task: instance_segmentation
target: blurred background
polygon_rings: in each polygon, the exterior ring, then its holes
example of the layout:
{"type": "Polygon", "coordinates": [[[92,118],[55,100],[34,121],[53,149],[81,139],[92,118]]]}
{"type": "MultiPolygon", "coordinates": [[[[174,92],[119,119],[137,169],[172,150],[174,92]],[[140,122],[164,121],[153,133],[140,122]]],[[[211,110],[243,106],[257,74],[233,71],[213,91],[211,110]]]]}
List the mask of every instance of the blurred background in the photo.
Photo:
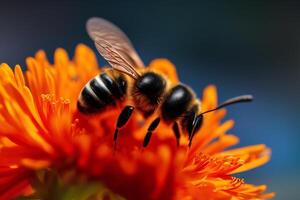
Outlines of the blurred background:
{"type": "MultiPolygon", "coordinates": [[[[106,18],[121,27],[130,38],[146,64],[154,58],[162,57],[169,58],[177,67],[182,81],[192,86],[199,96],[206,85],[213,83],[217,85],[219,92],[219,99],[224,100],[233,96],[248,93],[253,94],[256,98],[254,103],[233,106],[229,110],[229,117],[235,119],[236,123],[235,127],[231,132],[241,136],[241,145],[248,145],[260,143],[265,143],[273,149],[272,160],[266,165],[257,169],[238,175],[251,183],[258,184],[268,184],[271,191],[275,191],[277,195],[276,199],[297,200],[300,195],[299,185],[300,171],[300,120],[300,2],[284,1],[231,1],[227,3],[220,1],[150,1],[141,3],[140,1],[51,1],[47,2],[26,0],[22,2],[0,2],[0,62],[6,62],[12,66],[19,63],[23,66],[25,57],[32,55],[39,49],[45,49],[50,58],[55,48],[60,47],[66,48],[71,55],[77,43],[84,43],[94,48],[85,31],[85,22],[89,17],[96,16],[106,18]]],[[[99,56],[99,62],[104,62],[99,56]]]]}

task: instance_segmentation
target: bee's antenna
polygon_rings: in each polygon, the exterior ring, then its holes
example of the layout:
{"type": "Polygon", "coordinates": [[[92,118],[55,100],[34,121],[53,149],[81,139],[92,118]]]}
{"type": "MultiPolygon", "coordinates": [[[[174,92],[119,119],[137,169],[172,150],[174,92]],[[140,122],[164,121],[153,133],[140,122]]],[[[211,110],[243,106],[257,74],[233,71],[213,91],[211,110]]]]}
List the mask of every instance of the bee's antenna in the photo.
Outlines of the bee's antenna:
{"type": "Polygon", "coordinates": [[[193,127],[191,133],[190,132],[189,143],[189,147],[191,146],[193,138],[196,132],[201,128],[203,120],[203,115],[210,112],[214,111],[232,104],[246,102],[250,102],[253,100],[253,96],[251,95],[241,95],[243,96],[239,96],[229,99],[221,104],[217,107],[213,109],[205,111],[201,113],[197,116],[195,118],[193,123],[193,127]]]}
{"type": "Polygon", "coordinates": [[[222,108],[233,104],[247,102],[251,102],[253,100],[253,96],[251,95],[243,95],[239,96],[229,99],[221,104],[217,107],[213,109],[205,111],[198,115],[202,115],[210,112],[215,111],[222,108]]]}

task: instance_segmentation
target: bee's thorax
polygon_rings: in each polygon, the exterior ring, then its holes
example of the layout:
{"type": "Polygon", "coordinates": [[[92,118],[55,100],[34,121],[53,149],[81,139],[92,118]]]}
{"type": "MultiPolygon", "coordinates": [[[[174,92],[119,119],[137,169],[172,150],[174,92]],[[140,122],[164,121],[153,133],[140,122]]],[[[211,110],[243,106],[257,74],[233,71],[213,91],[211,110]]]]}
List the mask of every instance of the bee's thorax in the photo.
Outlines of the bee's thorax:
{"type": "Polygon", "coordinates": [[[153,113],[160,103],[162,99],[166,89],[166,81],[163,77],[156,73],[152,72],[147,72],[140,77],[138,78],[134,84],[132,92],[133,100],[137,109],[141,111],[145,116],[151,115],[153,113]]]}

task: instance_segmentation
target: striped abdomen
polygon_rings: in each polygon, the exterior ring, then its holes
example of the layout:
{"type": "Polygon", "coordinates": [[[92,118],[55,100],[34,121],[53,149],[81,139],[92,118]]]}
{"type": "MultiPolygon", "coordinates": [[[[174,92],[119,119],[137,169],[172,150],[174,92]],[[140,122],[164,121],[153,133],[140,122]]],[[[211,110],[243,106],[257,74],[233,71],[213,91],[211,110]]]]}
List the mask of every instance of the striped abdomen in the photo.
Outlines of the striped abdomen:
{"type": "Polygon", "coordinates": [[[92,79],[88,82],[82,90],[80,94],[78,99],[77,106],[79,111],[85,113],[95,113],[100,111],[110,105],[116,105],[117,101],[121,100],[126,94],[127,86],[127,81],[123,76],[119,74],[115,77],[105,72],[103,72],[92,79]]]}

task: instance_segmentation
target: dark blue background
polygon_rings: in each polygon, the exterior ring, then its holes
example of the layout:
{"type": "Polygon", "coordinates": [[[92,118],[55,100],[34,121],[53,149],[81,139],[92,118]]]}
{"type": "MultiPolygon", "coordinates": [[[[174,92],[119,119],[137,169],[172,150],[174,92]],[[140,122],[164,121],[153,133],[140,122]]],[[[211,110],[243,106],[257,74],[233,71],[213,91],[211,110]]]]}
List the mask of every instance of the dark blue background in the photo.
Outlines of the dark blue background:
{"type": "Polygon", "coordinates": [[[23,65],[25,57],[32,55],[40,48],[45,49],[50,56],[56,47],[65,47],[71,54],[76,44],[81,42],[93,46],[85,31],[85,21],[92,16],[99,16],[110,20],[119,25],[129,36],[146,64],[153,58],[164,57],[171,59],[177,66],[182,81],[192,86],[200,96],[203,88],[208,84],[213,83],[217,85],[219,90],[219,96],[221,100],[240,94],[251,93],[257,98],[253,104],[237,105],[229,109],[229,116],[235,119],[236,125],[232,131],[241,137],[241,145],[247,145],[259,143],[265,143],[273,149],[273,154],[271,162],[261,168],[239,175],[252,183],[267,183],[272,191],[277,192],[277,199],[299,199],[300,194],[298,181],[300,160],[299,153],[300,125],[299,121],[300,99],[300,3],[288,1],[277,2],[271,1],[233,1],[229,3],[210,1],[151,1],[140,3],[133,1],[98,1],[90,2],[70,1],[50,2],[32,1],[0,3],[0,62],[6,62],[12,65],[19,63],[23,65]]]}

